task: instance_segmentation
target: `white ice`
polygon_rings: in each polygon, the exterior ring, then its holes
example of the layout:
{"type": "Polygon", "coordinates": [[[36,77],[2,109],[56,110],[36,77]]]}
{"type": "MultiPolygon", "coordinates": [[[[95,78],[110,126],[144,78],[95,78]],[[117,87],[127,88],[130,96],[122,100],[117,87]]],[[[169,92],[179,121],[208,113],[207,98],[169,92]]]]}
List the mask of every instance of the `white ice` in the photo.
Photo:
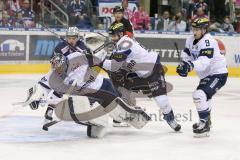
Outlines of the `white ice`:
{"type": "MultiPolygon", "coordinates": [[[[167,80],[174,85],[174,89],[169,95],[175,114],[178,114],[178,119],[182,126],[182,133],[174,133],[164,121],[157,120],[148,124],[143,130],[137,130],[133,128],[110,128],[108,134],[102,139],[89,139],[86,135],[86,128],[73,123],[66,123],[62,122],[54,126],[47,132],[41,130],[44,107],[36,111],[11,105],[12,103],[25,100],[26,90],[36,82],[42,75],[0,75],[0,160],[61,160],[123,160],[127,159],[136,160],[151,160],[155,159],[164,160],[214,160],[240,160],[240,78],[229,78],[225,87],[220,90],[213,100],[213,106],[212,115],[213,127],[209,138],[193,138],[191,126],[197,119],[196,111],[190,95],[198,83],[198,77],[193,77],[183,78],[172,76],[167,76],[167,80]]],[[[145,107],[149,113],[158,115],[158,109],[155,103],[151,100],[143,99],[138,99],[138,105],[145,107]]]]}

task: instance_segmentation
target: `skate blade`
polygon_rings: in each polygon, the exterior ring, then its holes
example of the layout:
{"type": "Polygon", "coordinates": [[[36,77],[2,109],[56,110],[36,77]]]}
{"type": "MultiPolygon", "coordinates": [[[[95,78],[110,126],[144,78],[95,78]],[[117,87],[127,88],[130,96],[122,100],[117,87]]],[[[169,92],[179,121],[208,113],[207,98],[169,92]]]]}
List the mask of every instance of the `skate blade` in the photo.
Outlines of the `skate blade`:
{"type": "Polygon", "coordinates": [[[204,132],[206,133],[199,133],[201,134],[196,133],[195,132],[193,137],[196,138],[200,138],[209,137],[210,135],[210,133],[208,132],[204,132]]]}

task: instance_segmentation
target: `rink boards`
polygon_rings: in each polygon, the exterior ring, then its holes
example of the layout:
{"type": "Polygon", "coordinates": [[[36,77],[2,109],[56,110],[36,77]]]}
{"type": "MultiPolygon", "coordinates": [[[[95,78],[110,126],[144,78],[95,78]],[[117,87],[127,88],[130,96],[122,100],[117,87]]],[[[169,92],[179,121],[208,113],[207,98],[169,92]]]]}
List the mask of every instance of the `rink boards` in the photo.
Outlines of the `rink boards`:
{"type": "MultiPolygon", "coordinates": [[[[50,67],[48,63],[53,50],[59,41],[56,37],[52,36],[49,32],[40,30],[40,31],[17,31],[0,30],[0,74],[32,74],[47,73],[50,67]]],[[[168,70],[167,75],[176,75],[176,67],[179,62],[178,52],[175,45],[175,42],[180,53],[184,48],[186,38],[190,36],[190,33],[182,33],[164,32],[166,33],[150,32],[144,33],[136,31],[135,36],[137,40],[150,51],[153,51],[159,53],[162,63],[167,66],[168,70]]],[[[229,75],[236,77],[240,77],[240,35],[238,34],[212,34],[218,42],[222,53],[225,54],[228,63],[229,75]]],[[[61,30],[56,32],[60,35],[64,35],[66,30],[61,30]]],[[[81,34],[87,33],[87,30],[81,32],[81,34]]],[[[196,75],[193,71],[190,75],[196,75]]],[[[101,31],[95,31],[98,32],[103,32],[101,31]]]]}

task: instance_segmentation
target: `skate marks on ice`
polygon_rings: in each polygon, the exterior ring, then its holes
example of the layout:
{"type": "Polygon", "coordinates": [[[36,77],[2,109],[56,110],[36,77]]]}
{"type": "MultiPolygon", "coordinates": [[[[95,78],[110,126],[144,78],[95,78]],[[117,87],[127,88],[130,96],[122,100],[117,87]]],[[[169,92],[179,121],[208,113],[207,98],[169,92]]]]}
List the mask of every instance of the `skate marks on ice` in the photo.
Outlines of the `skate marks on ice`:
{"type": "MultiPolygon", "coordinates": [[[[42,126],[43,120],[41,117],[33,116],[18,115],[14,115],[5,118],[0,121],[0,143],[38,143],[57,142],[70,141],[68,142],[75,141],[88,141],[89,139],[86,134],[86,126],[79,125],[72,122],[63,122],[58,124],[54,126],[47,132],[42,130],[42,126]]],[[[122,141],[122,137],[123,138],[127,136],[129,141],[142,141],[140,140],[146,141],[149,137],[153,138],[154,137],[159,139],[159,137],[174,136],[180,136],[181,132],[177,133],[168,129],[160,129],[162,128],[154,123],[149,125],[143,130],[137,130],[131,127],[123,128],[109,127],[107,135],[103,139],[107,139],[113,141],[122,141]]]]}
{"type": "Polygon", "coordinates": [[[47,132],[42,130],[41,127],[42,127],[43,119],[39,117],[33,116],[10,116],[1,121],[0,122],[0,143],[24,143],[45,142],[66,141],[80,140],[81,139],[86,137],[86,127],[84,126],[80,126],[76,124],[67,122],[61,123],[51,128],[51,130],[47,132]]]}

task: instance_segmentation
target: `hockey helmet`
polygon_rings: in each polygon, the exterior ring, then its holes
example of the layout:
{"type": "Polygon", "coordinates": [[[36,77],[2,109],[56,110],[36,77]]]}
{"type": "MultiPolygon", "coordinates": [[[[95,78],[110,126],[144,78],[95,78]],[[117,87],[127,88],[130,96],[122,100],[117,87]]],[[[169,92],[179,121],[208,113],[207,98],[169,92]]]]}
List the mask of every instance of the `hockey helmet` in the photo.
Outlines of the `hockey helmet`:
{"type": "Polygon", "coordinates": [[[124,8],[121,6],[115,6],[113,9],[113,13],[120,12],[124,12],[124,8]]]}
{"type": "Polygon", "coordinates": [[[66,33],[66,37],[70,37],[74,36],[79,37],[79,31],[77,27],[69,27],[66,33]]]}
{"type": "Polygon", "coordinates": [[[203,28],[207,29],[209,26],[209,19],[204,17],[202,18],[196,18],[192,23],[192,27],[195,28],[203,28]]]}
{"type": "Polygon", "coordinates": [[[122,23],[116,23],[112,24],[109,28],[109,32],[108,30],[109,35],[113,35],[118,34],[121,32],[124,32],[125,31],[124,26],[122,23]]]}

